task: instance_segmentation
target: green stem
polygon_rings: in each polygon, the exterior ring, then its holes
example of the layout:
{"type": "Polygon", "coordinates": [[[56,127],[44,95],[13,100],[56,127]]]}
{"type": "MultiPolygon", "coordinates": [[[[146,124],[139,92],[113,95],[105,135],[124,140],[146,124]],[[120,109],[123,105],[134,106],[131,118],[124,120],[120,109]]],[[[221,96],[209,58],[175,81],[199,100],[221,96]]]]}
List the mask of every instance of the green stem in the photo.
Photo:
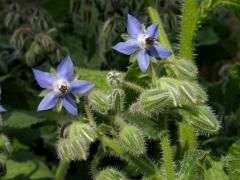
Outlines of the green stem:
{"type": "Polygon", "coordinates": [[[85,110],[87,117],[88,120],[90,125],[95,128],[97,127],[96,123],[95,123],[93,114],[88,104],[86,104],[84,105],[85,109],[85,110]]]}
{"type": "Polygon", "coordinates": [[[158,78],[158,76],[152,63],[151,63],[150,67],[151,69],[152,83],[154,85],[156,85],[158,78]]]}
{"type": "Polygon", "coordinates": [[[124,119],[118,115],[116,115],[115,118],[115,124],[117,125],[122,129],[127,126],[129,125],[124,121],[124,119]]]}
{"type": "Polygon", "coordinates": [[[130,154],[125,153],[125,152],[123,149],[116,140],[108,138],[107,136],[104,136],[100,137],[100,139],[104,144],[113,150],[117,153],[123,158],[130,163],[135,166],[147,175],[152,175],[156,173],[156,168],[152,161],[148,158],[146,156],[136,157],[130,154]]]}
{"type": "Polygon", "coordinates": [[[179,140],[182,153],[183,152],[189,150],[195,150],[196,148],[196,135],[192,126],[188,125],[188,124],[183,122],[179,122],[179,140]]]}
{"type": "Polygon", "coordinates": [[[60,161],[60,163],[56,171],[55,178],[55,180],[64,180],[65,178],[66,173],[67,175],[67,171],[69,167],[70,163],[66,161],[60,161]]]}
{"type": "Polygon", "coordinates": [[[163,156],[164,163],[166,172],[167,180],[173,180],[174,178],[174,173],[172,159],[172,152],[170,147],[169,138],[166,132],[162,135],[161,134],[160,140],[161,138],[161,144],[163,156]]]}
{"type": "Polygon", "coordinates": [[[197,1],[195,0],[185,0],[184,3],[183,13],[182,18],[181,26],[180,41],[180,57],[190,61],[193,60],[193,43],[194,37],[196,33],[198,22],[198,18],[199,12],[197,6],[197,1]]]}
{"type": "Polygon", "coordinates": [[[123,80],[122,82],[124,86],[125,86],[136,91],[140,93],[144,92],[144,88],[142,88],[142,87],[135,84],[131,82],[123,80]]]}

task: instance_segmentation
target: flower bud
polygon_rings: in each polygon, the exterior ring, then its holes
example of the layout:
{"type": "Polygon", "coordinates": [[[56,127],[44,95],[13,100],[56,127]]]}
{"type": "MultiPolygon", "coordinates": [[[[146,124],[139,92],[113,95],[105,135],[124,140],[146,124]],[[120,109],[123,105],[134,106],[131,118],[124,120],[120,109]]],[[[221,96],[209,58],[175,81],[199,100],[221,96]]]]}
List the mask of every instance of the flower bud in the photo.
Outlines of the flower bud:
{"type": "Polygon", "coordinates": [[[182,59],[177,59],[179,60],[172,61],[172,63],[167,64],[164,66],[168,75],[168,76],[177,78],[178,79],[196,79],[197,77],[198,71],[196,65],[191,61],[186,60],[182,59]]]}
{"type": "Polygon", "coordinates": [[[124,91],[121,89],[114,89],[112,93],[110,94],[108,98],[109,98],[111,112],[112,110],[115,113],[117,113],[123,110],[124,102],[123,104],[124,100],[124,91]]]}
{"type": "Polygon", "coordinates": [[[100,113],[105,115],[106,114],[107,114],[110,108],[110,106],[107,95],[100,91],[92,91],[89,95],[89,104],[93,110],[94,110],[100,113]]]}
{"type": "Polygon", "coordinates": [[[3,134],[1,134],[0,137],[0,153],[4,153],[8,155],[10,155],[12,151],[12,148],[9,140],[7,136],[3,134]]]}
{"type": "Polygon", "coordinates": [[[141,131],[136,127],[132,126],[126,126],[120,133],[120,142],[122,145],[125,151],[126,151],[132,154],[137,156],[144,153],[145,151],[145,143],[144,138],[141,131]]]}
{"type": "Polygon", "coordinates": [[[84,142],[79,139],[75,138],[71,139],[67,138],[63,139],[64,138],[60,138],[59,142],[58,140],[57,149],[58,155],[60,159],[65,161],[76,160],[85,160],[87,159],[88,151],[88,145],[84,142]]]}
{"type": "Polygon", "coordinates": [[[7,169],[6,168],[7,158],[5,154],[4,153],[0,153],[0,177],[6,175],[7,169]]]}
{"type": "Polygon", "coordinates": [[[127,179],[123,174],[123,173],[112,168],[108,168],[104,170],[103,170],[97,175],[96,180],[127,180],[127,179]]]}
{"type": "Polygon", "coordinates": [[[110,71],[107,75],[106,79],[107,83],[108,84],[110,88],[117,88],[121,87],[121,83],[123,79],[123,78],[122,74],[116,71],[110,71]]]}
{"type": "Polygon", "coordinates": [[[80,122],[76,122],[72,123],[69,129],[69,138],[72,139],[76,138],[77,139],[81,139],[81,141],[83,141],[87,144],[91,143],[92,142],[97,138],[97,134],[94,128],[93,128],[88,124],[84,124],[80,122]]]}
{"type": "Polygon", "coordinates": [[[140,97],[140,102],[144,110],[149,111],[159,110],[167,105],[170,99],[169,98],[169,94],[167,90],[162,90],[158,88],[154,88],[156,89],[151,89],[144,91],[140,97]]]}
{"type": "Polygon", "coordinates": [[[190,124],[198,130],[203,133],[210,134],[216,133],[219,130],[220,126],[220,125],[214,114],[210,108],[206,106],[197,106],[195,107],[194,107],[186,109],[182,109],[178,110],[179,114],[181,115],[183,120],[190,124]]]}

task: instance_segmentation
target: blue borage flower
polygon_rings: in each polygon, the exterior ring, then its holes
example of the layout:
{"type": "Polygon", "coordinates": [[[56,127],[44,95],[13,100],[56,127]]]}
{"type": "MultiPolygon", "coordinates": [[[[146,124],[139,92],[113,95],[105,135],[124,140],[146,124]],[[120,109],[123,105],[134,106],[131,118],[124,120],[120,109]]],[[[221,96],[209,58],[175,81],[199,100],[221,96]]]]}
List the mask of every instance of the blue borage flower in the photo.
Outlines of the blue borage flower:
{"type": "Polygon", "coordinates": [[[7,111],[1,104],[0,107],[0,113],[5,112],[7,111]]]}
{"type": "Polygon", "coordinates": [[[87,81],[83,80],[71,80],[71,78],[74,72],[74,69],[73,64],[69,55],[67,55],[57,67],[56,71],[58,75],[54,76],[50,73],[41,71],[33,68],[33,72],[36,80],[40,87],[50,89],[52,90],[49,94],[45,96],[39,105],[37,109],[37,111],[39,111],[51,109],[57,104],[58,98],[61,98],[63,107],[71,114],[73,115],[77,115],[77,108],[76,104],[70,94],[83,94],[89,91],[93,86],[93,84],[87,81]]]}
{"type": "Polygon", "coordinates": [[[150,59],[149,54],[158,58],[160,58],[164,59],[172,55],[172,52],[171,52],[157,42],[158,34],[158,24],[153,24],[143,31],[140,23],[136,18],[129,14],[128,15],[128,23],[127,28],[128,34],[133,38],[123,42],[121,42],[112,47],[114,49],[124,54],[128,55],[132,54],[137,51],[138,51],[137,60],[140,68],[143,73],[146,73],[150,63],[150,59]]]}

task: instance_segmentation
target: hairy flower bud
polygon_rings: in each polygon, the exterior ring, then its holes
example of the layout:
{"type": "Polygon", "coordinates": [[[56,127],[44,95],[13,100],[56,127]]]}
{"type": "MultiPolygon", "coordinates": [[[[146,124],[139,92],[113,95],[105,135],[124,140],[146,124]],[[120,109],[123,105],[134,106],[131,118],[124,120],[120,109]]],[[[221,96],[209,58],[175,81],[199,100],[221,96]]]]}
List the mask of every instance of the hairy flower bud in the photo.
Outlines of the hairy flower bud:
{"type": "Polygon", "coordinates": [[[127,179],[122,172],[116,170],[112,168],[108,168],[103,170],[97,175],[96,180],[127,180],[127,179]]]}
{"type": "Polygon", "coordinates": [[[151,89],[144,91],[140,97],[140,102],[144,110],[149,111],[159,110],[160,109],[166,106],[169,102],[170,98],[169,99],[169,94],[167,90],[162,90],[158,88],[154,88],[156,89],[151,89]]]}
{"type": "Polygon", "coordinates": [[[97,134],[94,128],[93,128],[88,124],[84,124],[80,122],[76,122],[72,123],[69,129],[69,138],[72,139],[76,138],[77,139],[81,139],[81,141],[83,141],[87,144],[91,143],[92,142],[97,138],[97,134]]]}
{"type": "Polygon", "coordinates": [[[168,75],[168,76],[177,78],[178,79],[196,79],[197,77],[198,71],[196,65],[191,61],[186,60],[182,59],[178,59],[174,61],[171,61],[171,63],[166,63],[164,66],[166,71],[168,75]]]}
{"type": "Polygon", "coordinates": [[[85,160],[87,159],[88,151],[88,145],[84,142],[79,139],[75,138],[76,139],[64,138],[60,138],[57,145],[57,152],[60,159],[65,161],[76,160],[85,160]]]}
{"type": "Polygon", "coordinates": [[[123,79],[123,77],[121,73],[116,71],[111,71],[107,74],[106,81],[107,79],[107,84],[108,84],[110,88],[117,88],[121,87],[121,83],[123,79]]]}
{"type": "Polygon", "coordinates": [[[193,126],[198,130],[203,133],[210,134],[216,133],[219,130],[220,126],[220,125],[214,114],[210,108],[206,106],[195,106],[197,107],[193,107],[186,109],[182,109],[178,110],[179,113],[182,117],[182,119],[193,126]]]}
{"type": "Polygon", "coordinates": [[[88,101],[89,99],[89,104],[93,110],[94,110],[100,113],[105,115],[106,114],[107,114],[110,108],[110,106],[107,95],[100,91],[93,91],[89,94],[88,101]]]}
{"type": "Polygon", "coordinates": [[[190,106],[194,104],[196,104],[205,103],[207,99],[207,96],[205,92],[197,82],[190,81],[184,80],[180,80],[173,78],[163,77],[159,79],[157,83],[158,88],[162,89],[163,90],[167,90],[169,94],[169,97],[173,106],[178,107],[183,107],[181,106],[186,105],[190,106]]]}
{"type": "Polygon", "coordinates": [[[145,142],[144,137],[141,131],[141,130],[136,127],[132,126],[126,126],[120,133],[120,142],[125,151],[126,151],[132,154],[137,156],[144,153],[145,151],[145,142]]]}
{"type": "Polygon", "coordinates": [[[10,155],[12,151],[12,149],[9,139],[6,135],[2,134],[0,136],[0,153],[3,153],[7,155],[10,155]]]}
{"type": "Polygon", "coordinates": [[[110,103],[110,107],[111,111],[114,111],[112,112],[117,113],[123,110],[124,102],[124,91],[121,89],[114,89],[111,94],[110,94],[108,98],[110,103]]]}

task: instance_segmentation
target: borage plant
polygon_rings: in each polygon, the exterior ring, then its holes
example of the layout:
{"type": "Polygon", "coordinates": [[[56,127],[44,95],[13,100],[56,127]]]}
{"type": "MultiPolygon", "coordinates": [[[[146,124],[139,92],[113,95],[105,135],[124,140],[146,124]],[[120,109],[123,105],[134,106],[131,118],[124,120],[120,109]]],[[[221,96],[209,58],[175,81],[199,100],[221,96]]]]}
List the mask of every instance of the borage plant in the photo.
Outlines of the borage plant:
{"type": "MultiPolygon", "coordinates": [[[[114,71],[108,73],[106,79],[109,89],[106,93],[100,90],[92,90],[85,100],[85,106],[86,118],[82,115],[64,125],[60,130],[57,149],[61,162],[56,172],[56,179],[62,179],[66,173],[70,160],[87,160],[89,153],[90,144],[97,140],[94,146],[99,146],[92,158],[91,173],[94,178],[99,180],[110,179],[127,179],[132,178],[155,179],[192,179],[205,177],[202,169],[198,168],[207,155],[207,152],[198,150],[196,139],[200,135],[210,135],[218,132],[220,125],[211,109],[207,104],[207,95],[197,80],[198,76],[197,68],[188,56],[181,55],[177,58],[173,51],[156,10],[149,6],[148,11],[154,24],[146,29],[133,15],[128,15],[128,35],[122,35],[127,42],[120,42],[112,48],[126,55],[131,55],[130,60],[132,64],[126,74],[114,71]],[[106,157],[112,157],[118,160],[116,164],[109,166],[102,160],[106,157]]],[[[78,91],[71,78],[74,71],[68,56],[58,67],[56,79],[50,74],[34,70],[36,79],[41,87],[54,89],[43,100],[40,104],[38,110],[51,109],[57,102],[58,97],[61,97],[63,106],[73,115],[77,115],[77,107],[72,99],[70,99],[69,93],[85,93],[93,86],[89,83],[78,83],[78,91]]],[[[189,50],[185,44],[180,48],[180,52],[189,50]]],[[[184,30],[181,34],[181,38],[184,38],[184,30]]]]}
{"type": "MultiPolygon", "coordinates": [[[[107,74],[106,81],[109,87],[106,91],[94,89],[92,83],[72,77],[74,73],[74,68],[70,56],[66,56],[57,68],[49,73],[33,69],[35,78],[41,88],[47,88],[39,94],[44,97],[36,111],[48,110],[56,107],[56,111],[62,111],[62,106],[72,115],[71,119],[59,129],[59,135],[56,150],[61,161],[56,171],[55,179],[64,179],[71,161],[82,160],[91,160],[90,169],[92,177],[97,180],[114,179],[177,179],[181,180],[190,179],[214,179],[218,176],[227,177],[224,167],[229,167],[227,163],[223,165],[221,161],[232,163],[231,159],[224,158],[219,161],[214,161],[207,151],[201,150],[197,142],[198,136],[207,136],[217,133],[220,128],[220,124],[211,108],[207,103],[208,99],[205,91],[198,81],[198,73],[196,65],[192,62],[194,49],[193,42],[199,26],[208,12],[220,6],[238,4],[233,0],[231,4],[224,0],[214,1],[204,1],[186,0],[183,9],[180,34],[179,52],[174,51],[168,39],[156,9],[149,7],[147,11],[153,24],[146,29],[133,15],[128,15],[128,25],[127,30],[129,35],[123,34],[122,36],[125,41],[113,46],[113,49],[130,56],[130,64],[127,73],[112,71],[107,74]],[[78,115],[78,110],[86,112],[78,115]],[[87,95],[84,97],[78,97],[83,94],[87,95]],[[72,97],[76,98],[77,105],[72,97]],[[93,146],[95,150],[89,149],[93,146]],[[111,162],[112,157],[115,161],[111,162]]],[[[31,27],[29,22],[26,32],[30,32],[31,45],[36,41],[43,46],[49,47],[49,51],[55,51],[56,45],[52,46],[48,31],[42,34],[31,27]]],[[[21,49],[26,44],[19,41],[16,45],[21,49]]],[[[4,136],[4,145],[8,144],[8,139],[4,136]]],[[[26,27],[21,27],[25,34],[26,27]]]]}

